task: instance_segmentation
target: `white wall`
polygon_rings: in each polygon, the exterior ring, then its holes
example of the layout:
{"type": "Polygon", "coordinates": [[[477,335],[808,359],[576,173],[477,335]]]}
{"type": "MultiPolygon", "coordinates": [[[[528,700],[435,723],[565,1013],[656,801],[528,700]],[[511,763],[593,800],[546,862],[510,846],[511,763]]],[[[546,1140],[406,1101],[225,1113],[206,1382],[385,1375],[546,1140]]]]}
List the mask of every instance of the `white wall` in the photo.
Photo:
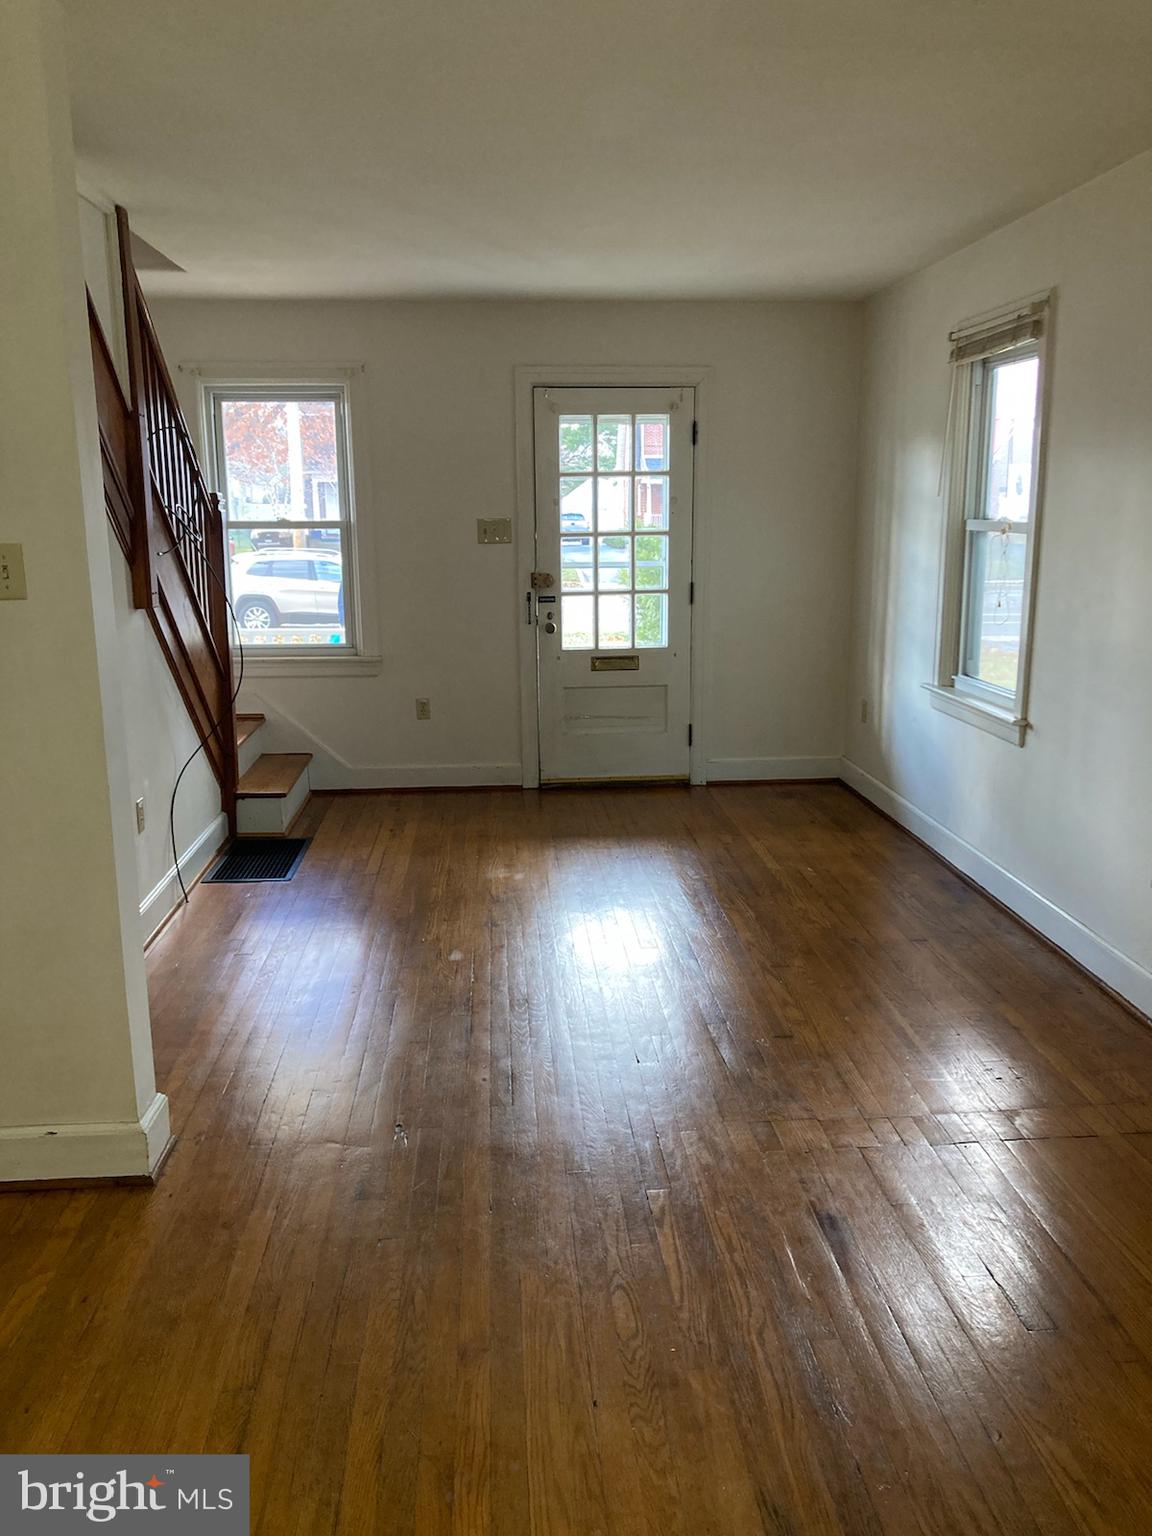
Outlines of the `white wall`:
{"type": "Polygon", "coordinates": [[[82,262],[85,282],[125,391],[128,383],[121,285],[118,261],[118,240],[113,210],[101,206],[82,192],[77,198],[82,262]]]}
{"type": "MultiPolygon", "coordinates": [[[[130,570],[110,526],[107,533],[112,566],[118,660],[124,695],[123,717],[133,823],[135,827],[135,801],[142,797],[145,802],[145,829],[134,834],[141,941],[146,941],[181,899],[172,851],[168,809],[178,773],[197,745],[197,736],[145,612],[133,607],[130,570]]],[[[182,876],[187,886],[206,866],[228,833],[217,781],[202,751],[193,761],[181,781],[175,807],[174,829],[182,876]]]]}
{"type": "Polygon", "coordinates": [[[853,677],[847,713],[849,777],[1137,1003],[1152,1010],[1152,244],[1152,160],[1149,153],[880,294],[870,305],[853,677]],[[934,710],[921,686],[932,677],[942,506],[936,492],[948,388],[947,333],[959,320],[1050,286],[1056,287],[1046,492],[1040,545],[1028,738],[1021,749],[934,710]],[[869,723],[859,721],[862,699],[868,699],[869,723]]]}
{"type": "Polygon", "coordinates": [[[114,294],[110,259],[108,250],[107,217],[106,212],[85,195],[79,194],[77,200],[82,262],[85,282],[99,317],[107,339],[114,344],[116,337],[114,294]]]}
{"type": "Polygon", "coordinates": [[[40,0],[14,0],[5,7],[5,47],[0,50],[0,204],[18,237],[0,241],[0,327],[10,365],[0,370],[0,541],[23,545],[27,600],[0,603],[0,695],[3,724],[0,794],[6,817],[0,871],[0,932],[3,936],[3,992],[0,1014],[0,1181],[148,1173],[168,1143],[168,1103],[156,1093],[143,958],[140,952],[109,559],[75,194],[75,168],[58,7],[40,0]]]}
{"type": "MultiPolygon", "coordinates": [[[[383,665],[377,676],[256,678],[241,702],[285,714],[306,728],[320,748],[313,781],[331,786],[423,782],[520,781],[518,654],[522,566],[513,547],[477,547],[474,518],[514,514],[513,370],[516,365],[712,365],[706,518],[710,559],[706,749],[714,778],[836,771],[841,747],[851,565],[861,306],[832,303],[509,303],[161,301],[153,311],[169,362],[364,363],[370,496],[360,515],[372,522],[383,665]],[[432,700],[432,721],[414,720],[417,695],[432,700]]],[[[276,745],[307,745],[291,727],[271,736],[276,745]]],[[[190,413],[195,380],[177,375],[190,413]]]]}
{"type": "MultiPolygon", "coordinates": [[[[180,899],[171,844],[169,806],[177,775],[198,742],[196,734],[146,614],[133,606],[129,567],[109,523],[106,534],[111,565],[117,659],[123,694],[123,722],[133,829],[136,799],[145,800],[145,829],[134,834],[140,938],[145,942],[180,899]]],[[[109,212],[82,195],[77,199],[84,279],[115,357],[122,362],[124,346],[115,225],[109,212]]],[[[176,802],[174,826],[181,871],[186,884],[199,874],[226,835],[218,784],[202,752],[183,777],[176,802]]]]}

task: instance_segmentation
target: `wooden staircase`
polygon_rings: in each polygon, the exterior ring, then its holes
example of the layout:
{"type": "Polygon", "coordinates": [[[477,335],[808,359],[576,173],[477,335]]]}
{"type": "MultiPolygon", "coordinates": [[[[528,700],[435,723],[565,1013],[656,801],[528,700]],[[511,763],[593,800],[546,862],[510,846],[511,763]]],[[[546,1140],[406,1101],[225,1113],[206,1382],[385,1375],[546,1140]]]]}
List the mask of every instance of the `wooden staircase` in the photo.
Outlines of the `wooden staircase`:
{"type": "Polygon", "coordinates": [[[265,717],[236,715],[223,517],[218,497],[207,486],[130,255],[130,231],[125,210],[116,209],[129,390],[127,397],[90,295],[88,304],[106,510],[131,571],[134,606],[146,611],[206,757],[218,781],[230,835],[285,833],[308,797],[308,754],[260,754],[255,740],[265,717]]]}

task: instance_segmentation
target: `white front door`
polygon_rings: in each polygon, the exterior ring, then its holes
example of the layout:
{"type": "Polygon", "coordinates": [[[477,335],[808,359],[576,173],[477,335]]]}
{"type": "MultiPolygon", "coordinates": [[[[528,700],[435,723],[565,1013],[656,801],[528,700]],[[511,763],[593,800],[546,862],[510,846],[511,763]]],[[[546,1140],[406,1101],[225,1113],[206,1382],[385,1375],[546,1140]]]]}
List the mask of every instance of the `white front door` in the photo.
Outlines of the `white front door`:
{"type": "Polygon", "coordinates": [[[691,591],[694,391],[690,388],[539,388],[534,391],[536,478],[536,569],[528,609],[536,625],[541,782],[689,778],[691,591]]]}

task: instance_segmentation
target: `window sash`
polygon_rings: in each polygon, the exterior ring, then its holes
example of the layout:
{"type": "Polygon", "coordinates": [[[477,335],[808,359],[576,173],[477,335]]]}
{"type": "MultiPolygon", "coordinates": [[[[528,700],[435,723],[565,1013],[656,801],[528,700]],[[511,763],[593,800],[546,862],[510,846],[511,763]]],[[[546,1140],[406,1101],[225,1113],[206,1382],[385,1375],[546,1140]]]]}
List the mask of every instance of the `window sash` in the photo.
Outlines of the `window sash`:
{"type": "MultiPolygon", "coordinates": [[[[971,415],[975,437],[969,446],[976,466],[976,475],[969,475],[967,504],[969,520],[979,520],[978,511],[986,506],[986,495],[991,462],[995,389],[994,376],[998,369],[1027,359],[1040,357],[1039,347],[1031,341],[1012,347],[1009,351],[968,364],[959,365],[973,369],[972,388],[976,403],[971,415]]],[[[1039,391],[1042,386],[1042,377],[1038,371],[1037,383],[1038,393],[1033,432],[1032,454],[1035,465],[1040,421],[1039,391]]],[[[1029,512],[1031,517],[1034,508],[1037,479],[1035,473],[1032,478],[1029,512]]]]}
{"type": "Polygon", "coordinates": [[[262,520],[235,520],[225,518],[225,526],[229,532],[234,531],[273,529],[284,531],[320,529],[331,530],[351,530],[352,525],[349,519],[283,520],[276,519],[262,520]]]}
{"type": "MultiPolygon", "coordinates": [[[[322,528],[339,530],[343,578],[344,642],[338,645],[300,645],[258,648],[262,659],[290,660],[301,657],[313,659],[319,656],[346,657],[360,652],[356,575],[355,524],[350,464],[349,425],[346,387],[341,384],[311,385],[294,382],[281,385],[271,380],[267,385],[247,386],[214,385],[206,389],[212,430],[211,438],[214,479],[225,510],[225,531],[271,529],[285,530],[322,528]],[[337,477],[342,515],[337,519],[233,519],[229,514],[227,467],[223,426],[223,405],[237,401],[298,402],[325,401],[333,402],[337,477]]],[[[226,563],[229,599],[232,585],[231,560],[226,563]]]]}
{"type": "MultiPolygon", "coordinates": [[[[964,578],[961,603],[960,650],[958,660],[958,671],[952,682],[962,681],[971,688],[985,692],[1000,705],[1006,706],[1014,700],[1019,690],[1025,638],[1023,630],[1025,589],[1027,585],[1028,554],[1027,531],[1025,525],[1016,525],[1017,536],[1025,539],[1023,554],[1025,574],[1022,582],[1020,619],[1021,633],[1018,650],[1016,686],[1011,688],[995,683],[979,674],[979,643],[984,637],[982,628],[978,636],[973,633],[974,610],[977,596],[973,586],[973,531],[970,527],[966,533],[964,578]]],[[[1005,524],[994,523],[974,531],[978,533],[994,533],[1004,531],[1005,524]]]]}
{"type": "MultiPolygon", "coordinates": [[[[1039,484],[1039,454],[1044,376],[1040,344],[1029,320],[1029,333],[1013,344],[1006,345],[953,365],[969,371],[969,429],[961,505],[964,509],[962,562],[957,637],[952,684],[966,693],[985,699],[999,709],[1019,707],[1025,687],[1033,572],[1032,546],[1039,484]],[[998,532],[1024,539],[1019,643],[1015,686],[1010,688],[982,678],[974,669],[979,637],[973,635],[973,536],[998,532]],[[1028,520],[990,519],[979,515],[985,508],[991,461],[996,369],[1032,357],[1041,358],[1037,379],[1037,397],[1031,449],[1033,469],[1030,491],[1028,520]]],[[[1042,315],[1035,322],[1042,334],[1042,315]]]]}

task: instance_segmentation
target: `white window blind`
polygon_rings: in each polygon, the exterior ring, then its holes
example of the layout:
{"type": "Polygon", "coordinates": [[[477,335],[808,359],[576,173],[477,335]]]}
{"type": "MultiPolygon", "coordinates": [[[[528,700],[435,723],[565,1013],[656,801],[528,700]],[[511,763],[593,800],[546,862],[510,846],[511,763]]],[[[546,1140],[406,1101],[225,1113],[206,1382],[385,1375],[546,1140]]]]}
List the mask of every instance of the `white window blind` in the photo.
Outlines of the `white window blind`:
{"type": "Polygon", "coordinates": [[[1049,317],[1050,295],[1044,294],[1036,298],[1025,300],[962,324],[949,333],[951,377],[937,489],[937,494],[942,495],[958,450],[963,448],[968,433],[967,390],[960,388],[960,381],[968,377],[965,371],[972,365],[1026,344],[1038,342],[1044,337],[1049,317]]]}
{"type": "Polygon", "coordinates": [[[1040,299],[959,328],[950,333],[950,361],[953,366],[971,363],[1040,339],[1044,333],[1048,307],[1048,299],[1040,299]]]}

